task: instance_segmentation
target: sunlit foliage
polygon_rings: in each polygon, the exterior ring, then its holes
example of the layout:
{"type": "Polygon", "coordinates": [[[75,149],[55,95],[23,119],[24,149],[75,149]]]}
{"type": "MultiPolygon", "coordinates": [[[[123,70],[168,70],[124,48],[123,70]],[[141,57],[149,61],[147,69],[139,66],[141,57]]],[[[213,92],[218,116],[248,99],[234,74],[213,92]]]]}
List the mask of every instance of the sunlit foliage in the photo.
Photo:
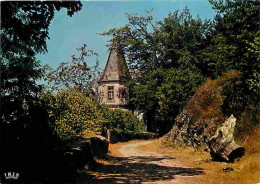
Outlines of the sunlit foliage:
{"type": "Polygon", "coordinates": [[[143,122],[139,120],[138,119],[135,115],[130,112],[121,110],[122,109],[105,109],[104,113],[103,111],[103,116],[106,121],[106,123],[104,123],[104,126],[109,129],[117,129],[117,130],[126,132],[131,131],[137,133],[141,133],[143,129],[143,122]]]}
{"type": "Polygon", "coordinates": [[[48,107],[48,111],[51,123],[58,135],[62,140],[67,140],[72,138],[78,135],[87,129],[89,130],[93,130],[97,131],[101,126],[104,121],[100,110],[95,100],[90,97],[87,97],[82,93],[74,89],[66,90],[59,92],[55,95],[51,95],[50,93],[46,93],[41,96],[41,99],[45,101],[45,103],[48,107]]]}

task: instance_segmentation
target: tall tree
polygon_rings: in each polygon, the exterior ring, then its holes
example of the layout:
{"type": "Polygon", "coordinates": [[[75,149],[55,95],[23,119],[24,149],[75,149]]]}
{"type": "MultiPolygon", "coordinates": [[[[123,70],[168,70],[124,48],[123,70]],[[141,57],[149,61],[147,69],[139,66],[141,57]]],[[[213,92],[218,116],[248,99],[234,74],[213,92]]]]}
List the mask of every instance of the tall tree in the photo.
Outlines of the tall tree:
{"type": "Polygon", "coordinates": [[[193,73],[188,69],[181,70],[179,69],[165,69],[159,68],[144,76],[142,81],[138,84],[134,84],[134,82],[131,82],[131,94],[130,103],[133,104],[145,113],[147,123],[147,127],[148,131],[157,131],[160,133],[165,133],[171,129],[175,118],[185,106],[188,99],[190,99],[195,92],[196,87],[200,85],[203,79],[200,74],[193,73]]]}
{"type": "Polygon", "coordinates": [[[156,69],[159,67],[168,68],[175,68],[182,67],[187,68],[202,67],[199,65],[201,55],[200,51],[206,47],[212,31],[212,22],[208,20],[203,21],[199,16],[195,18],[192,17],[189,10],[186,7],[181,13],[177,10],[173,13],[171,13],[161,21],[155,22],[149,11],[147,11],[147,16],[140,16],[127,14],[129,23],[122,27],[108,30],[101,35],[112,35],[120,41],[131,69],[138,69],[138,71],[146,73],[156,69]]]}
{"type": "Polygon", "coordinates": [[[45,109],[40,103],[36,103],[37,99],[37,94],[41,88],[36,84],[36,80],[42,76],[42,71],[40,66],[40,62],[36,58],[36,54],[47,52],[46,40],[49,39],[49,26],[54,16],[55,12],[60,10],[65,7],[69,16],[80,10],[83,5],[77,1],[55,1],[51,2],[35,1],[28,2],[16,1],[1,1],[1,47],[0,51],[1,63],[1,125],[1,183],[4,172],[15,171],[20,173],[19,181],[36,182],[40,180],[47,180],[46,174],[43,178],[39,177],[39,172],[45,169],[45,172],[51,168],[46,169],[47,165],[52,163],[51,156],[53,156],[52,147],[56,140],[48,123],[48,115],[45,109]]]}
{"type": "Polygon", "coordinates": [[[11,122],[14,118],[18,118],[22,116],[18,113],[23,113],[24,109],[23,105],[31,100],[31,99],[40,88],[41,87],[35,84],[36,80],[40,78],[42,74],[39,61],[35,58],[37,53],[43,53],[47,52],[46,39],[49,39],[49,26],[54,16],[55,12],[63,8],[67,8],[67,14],[70,16],[81,9],[82,5],[79,1],[69,1],[61,2],[63,1],[47,2],[38,1],[28,2],[10,1],[8,2],[1,2],[1,51],[0,49],[1,57],[1,117],[5,121],[11,122]]]}
{"type": "Polygon", "coordinates": [[[217,12],[215,19],[215,35],[212,39],[211,42],[205,51],[205,60],[212,72],[211,77],[215,78],[220,75],[229,70],[236,70],[241,72],[241,76],[237,77],[231,85],[227,86],[224,92],[227,97],[224,103],[223,109],[228,113],[235,113],[237,116],[247,108],[253,108],[255,112],[259,99],[259,92],[260,88],[259,83],[260,79],[259,68],[259,63],[260,59],[259,54],[259,47],[260,33],[259,29],[260,25],[260,11],[259,13],[260,6],[260,2],[255,0],[229,0],[225,1],[213,0],[209,0],[213,7],[217,12]]]}
{"type": "Polygon", "coordinates": [[[130,90],[130,101],[135,107],[145,112],[147,119],[149,132],[158,130],[165,133],[165,127],[171,128],[171,122],[188,99],[194,92],[195,87],[201,83],[203,76],[206,72],[205,67],[202,63],[202,52],[206,47],[211,37],[211,32],[212,22],[209,20],[202,21],[199,17],[193,19],[187,7],[181,12],[177,11],[171,13],[161,21],[155,22],[149,11],[146,17],[132,15],[128,15],[129,24],[122,27],[109,30],[102,35],[113,35],[115,39],[120,40],[130,68],[140,77],[136,77],[135,81],[138,85],[129,85],[134,88],[130,90]],[[172,86],[168,83],[174,83],[172,86]],[[190,83],[185,86],[184,83],[190,83]],[[161,119],[164,119],[162,123],[161,119]],[[169,102],[175,100],[174,102],[169,102]]]}

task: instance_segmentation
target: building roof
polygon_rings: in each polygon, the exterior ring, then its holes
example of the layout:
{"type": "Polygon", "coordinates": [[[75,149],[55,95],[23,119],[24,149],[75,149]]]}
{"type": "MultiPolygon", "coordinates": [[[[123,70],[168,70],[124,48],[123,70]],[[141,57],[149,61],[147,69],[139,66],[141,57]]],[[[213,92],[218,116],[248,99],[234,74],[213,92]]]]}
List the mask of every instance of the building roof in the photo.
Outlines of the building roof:
{"type": "Polygon", "coordinates": [[[106,66],[100,80],[100,82],[109,81],[126,81],[131,78],[130,77],[128,69],[124,56],[123,52],[119,45],[114,43],[111,48],[110,51],[110,53],[107,61],[106,66]]]}

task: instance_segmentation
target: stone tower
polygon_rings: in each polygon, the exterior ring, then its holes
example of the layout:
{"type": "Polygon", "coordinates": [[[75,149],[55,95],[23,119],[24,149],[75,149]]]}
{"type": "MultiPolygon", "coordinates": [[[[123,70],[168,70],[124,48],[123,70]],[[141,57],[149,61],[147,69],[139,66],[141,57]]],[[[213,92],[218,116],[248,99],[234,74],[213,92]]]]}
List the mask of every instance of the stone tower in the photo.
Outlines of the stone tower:
{"type": "Polygon", "coordinates": [[[130,79],[130,77],[127,65],[124,56],[123,52],[118,43],[113,43],[112,47],[111,47],[108,59],[103,73],[99,81],[98,92],[100,96],[100,101],[105,104],[112,108],[123,108],[127,105],[128,101],[128,91],[126,85],[125,87],[126,82],[130,79]]]}

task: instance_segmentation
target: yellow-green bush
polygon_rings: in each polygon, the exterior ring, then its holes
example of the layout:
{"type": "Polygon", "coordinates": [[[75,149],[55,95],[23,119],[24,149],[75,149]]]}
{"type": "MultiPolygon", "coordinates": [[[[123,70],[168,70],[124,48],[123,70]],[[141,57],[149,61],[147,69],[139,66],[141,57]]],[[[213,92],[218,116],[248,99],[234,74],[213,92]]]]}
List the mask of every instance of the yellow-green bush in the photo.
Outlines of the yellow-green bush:
{"type": "Polygon", "coordinates": [[[56,132],[61,139],[66,140],[70,139],[87,129],[91,130],[95,130],[99,128],[104,121],[102,117],[101,111],[96,103],[91,97],[87,97],[82,93],[76,90],[72,89],[73,90],[67,90],[59,92],[55,95],[48,93],[43,94],[41,97],[45,102],[48,107],[48,111],[50,119],[50,121],[56,132]]]}
{"type": "Polygon", "coordinates": [[[105,109],[103,115],[104,119],[106,119],[106,123],[103,125],[110,129],[116,129],[120,131],[127,132],[131,131],[137,133],[138,133],[142,132],[143,128],[143,122],[138,120],[138,118],[132,113],[128,111],[124,111],[120,109],[105,109]]]}

